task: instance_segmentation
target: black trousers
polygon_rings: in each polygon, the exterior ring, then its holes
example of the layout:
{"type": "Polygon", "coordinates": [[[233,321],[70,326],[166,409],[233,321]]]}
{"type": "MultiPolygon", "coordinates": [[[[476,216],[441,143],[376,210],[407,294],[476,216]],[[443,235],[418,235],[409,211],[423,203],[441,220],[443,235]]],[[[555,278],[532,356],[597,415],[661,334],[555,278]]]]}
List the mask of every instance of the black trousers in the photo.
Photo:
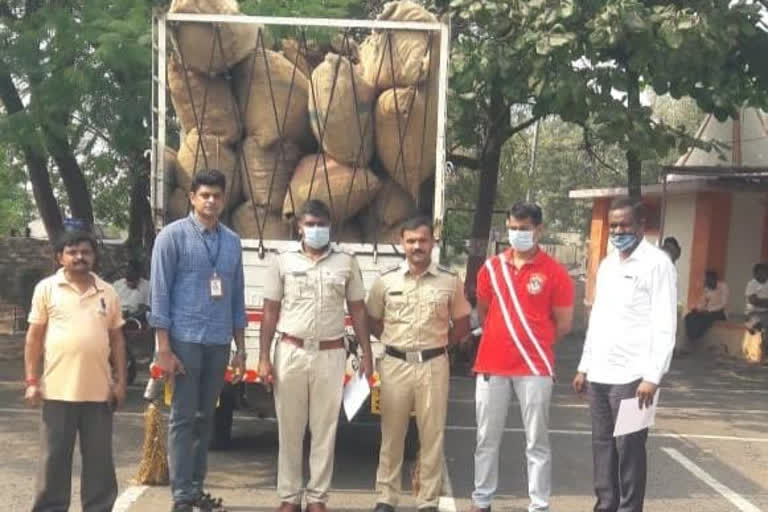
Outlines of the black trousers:
{"type": "Polygon", "coordinates": [[[82,461],[81,486],[82,512],[108,512],[112,510],[118,491],[112,452],[113,414],[107,402],[72,402],[45,400],[42,407],[41,450],[37,479],[36,498],[31,512],[65,512],[69,509],[71,494],[72,459],[75,441],[78,436],[82,461]]]}
{"type": "Polygon", "coordinates": [[[694,341],[700,339],[711,327],[716,321],[727,319],[724,312],[724,310],[711,312],[707,311],[696,311],[688,313],[685,317],[685,326],[688,339],[694,341]]]}
{"type": "Polygon", "coordinates": [[[640,380],[628,384],[614,385],[588,382],[588,393],[592,423],[593,479],[596,501],[593,512],[643,512],[647,473],[646,441],[648,434],[648,429],[614,438],[613,433],[621,399],[634,397],[640,380]]]}

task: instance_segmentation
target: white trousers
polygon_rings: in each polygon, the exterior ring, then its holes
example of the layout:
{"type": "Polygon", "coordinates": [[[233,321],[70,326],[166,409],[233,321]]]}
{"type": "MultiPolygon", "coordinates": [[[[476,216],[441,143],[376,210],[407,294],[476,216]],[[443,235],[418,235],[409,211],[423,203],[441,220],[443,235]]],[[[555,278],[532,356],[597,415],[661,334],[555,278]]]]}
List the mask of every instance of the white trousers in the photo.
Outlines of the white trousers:
{"type": "Polygon", "coordinates": [[[336,435],[343,390],[346,353],[344,349],[338,349],[310,352],[281,341],[276,346],[274,371],[275,379],[274,387],[279,439],[277,490],[281,501],[300,505],[304,496],[308,504],[327,502],[333,473],[336,435]],[[308,426],[311,434],[309,462],[309,478],[304,491],[303,466],[303,441],[308,426]]]}
{"type": "Polygon", "coordinates": [[[553,378],[536,376],[516,377],[490,376],[478,375],[476,382],[476,408],[477,436],[475,456],[475,489],[472,495],[472,501],[475,506],[482,508],[489,507],[498,485],[499,453],[513,388],[518,400],[526,436],[526,449],[528,489],[530,499],[529,512],[548,512],[551,489],[551,452],[548,429],[549,423],[549,412],[553,383],[553,378]]]}

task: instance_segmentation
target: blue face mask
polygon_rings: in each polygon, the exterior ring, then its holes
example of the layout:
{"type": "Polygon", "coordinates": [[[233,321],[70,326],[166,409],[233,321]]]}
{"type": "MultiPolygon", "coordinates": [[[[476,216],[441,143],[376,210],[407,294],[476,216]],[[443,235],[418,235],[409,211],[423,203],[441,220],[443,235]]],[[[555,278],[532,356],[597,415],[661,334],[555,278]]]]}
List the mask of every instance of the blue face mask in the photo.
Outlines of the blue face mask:
{"type": "Polygon", "coordinates": [[[321,249],[327,246],[330,241],[330,227],[326,226],[308,226],[303,228],[304,235],[303,240],[305,244],[314,249],[321,249]]]}
{"type": "Polygon", "coordinates": [[[620,233],[618,234],[614,234],[610,236],[610,240],[613,246],[618,250],[622,252],[626,251],[633,247],[637,244],[638,240],[637,234],[633,233],[620,233]]]}
{"type": "Polygon", "coordinates": [[[517,230],[509,229],[508,231],[510,247],[511,246],[513,250],[520,252],[526,252],[532,249],[535,245],[534,236],[534,232],[529,230],[517,230]]]}

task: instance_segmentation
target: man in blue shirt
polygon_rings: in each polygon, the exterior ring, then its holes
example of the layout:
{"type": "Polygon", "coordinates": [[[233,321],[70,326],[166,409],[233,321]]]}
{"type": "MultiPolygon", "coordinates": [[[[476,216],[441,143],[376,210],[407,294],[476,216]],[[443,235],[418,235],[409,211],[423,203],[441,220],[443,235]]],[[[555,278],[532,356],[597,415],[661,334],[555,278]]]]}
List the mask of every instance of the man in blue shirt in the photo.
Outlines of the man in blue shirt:
{"type": "Polygon", "coordinates": [[[153,251],[151,269],[151,307],[150,324],[156,329],[157,349],[157,363],[166,374],[176,376],[170,416],[168,444],[170,465],[170,480],[173,497],[173,512],[192,512],[194,506],[200,510],[215,510],[221,502],[202,491],[206,472],[208,443],[215,408],[230,357],[231,339],[235,340],[236,350],[231,362],[235,375],[242,375],[245,366],[244,331],[246,322],[241,242],[235,233],[219,222],[219,216],[223,210],[226,184],[225,176],[215,169],[197,173],[192,182],[189,197],[192,208],[190,215],[167,226],[157,235],[153,251]]]}

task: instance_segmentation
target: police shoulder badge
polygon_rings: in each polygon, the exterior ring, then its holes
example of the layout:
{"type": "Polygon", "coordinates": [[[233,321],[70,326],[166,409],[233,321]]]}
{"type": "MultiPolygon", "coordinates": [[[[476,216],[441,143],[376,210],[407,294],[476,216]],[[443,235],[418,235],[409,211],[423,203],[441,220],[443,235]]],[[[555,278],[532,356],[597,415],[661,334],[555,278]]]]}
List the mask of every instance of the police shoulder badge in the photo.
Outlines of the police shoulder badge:
{"type": "Polygon", "coordinates": [[[536,295],[542,292],[545,280],[545,276],[541,274],[536,273],[531,275],[528,281],[527,285],[527,289],[528,293],[532,295],[536,295]]]}

